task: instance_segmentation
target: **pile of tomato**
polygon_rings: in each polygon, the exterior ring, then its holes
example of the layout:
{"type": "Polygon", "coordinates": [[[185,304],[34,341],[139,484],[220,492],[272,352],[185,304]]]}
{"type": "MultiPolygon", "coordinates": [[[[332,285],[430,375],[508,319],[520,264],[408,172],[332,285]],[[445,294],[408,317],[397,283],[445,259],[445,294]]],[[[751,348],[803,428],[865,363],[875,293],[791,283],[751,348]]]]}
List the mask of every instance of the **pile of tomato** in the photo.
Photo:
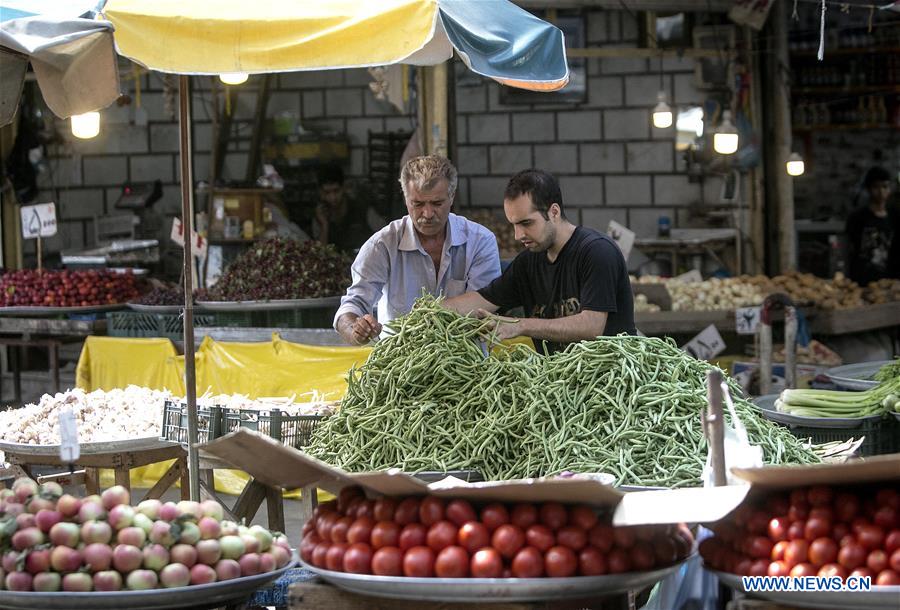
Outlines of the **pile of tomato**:
{"type": "Polygon", "coordinates": [[[588,576],[650,570],[671,565],[690,555],[694,539],[685,525],[669,526],[611,527],[609,517],[586,505],[564,505],[558,502],[474,505],[463,499],[444,500],[433,496],[367,499],[359,487],[349,487],[342,490],[337,499],[320,505],[304,528],[300,551],[302,560],[319,568],[350,573],[389,576],[458,578],[526,578],[588,576]]]}
{"type": "Polygon", "coordinates": [[[817,486],[795,490],[789,494],[781,493],[772,494],[741,506],[724,519],[710,526],[715,535],[701,542],[699,549],[705,563],[716,570],[751,576],[777,576],[870,577],[873,585],[900,585],[900,489],[896,485],[840,487],[817,486]]]}

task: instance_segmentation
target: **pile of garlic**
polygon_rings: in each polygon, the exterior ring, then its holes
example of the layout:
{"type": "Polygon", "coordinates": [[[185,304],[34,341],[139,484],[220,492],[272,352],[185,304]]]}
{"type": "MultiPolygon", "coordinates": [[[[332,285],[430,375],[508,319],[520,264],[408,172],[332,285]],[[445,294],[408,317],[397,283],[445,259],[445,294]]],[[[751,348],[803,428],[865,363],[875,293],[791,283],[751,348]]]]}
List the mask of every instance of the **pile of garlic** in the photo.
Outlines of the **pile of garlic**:
{"type": "Polygon", "coordinates": [[[653,276],[643,276],[637,282],[642,283],[662,283],[672,297],[672,311],[707,311],[732,310],[737,308],[760,305],[768,294],[759,286],[749,282],[745,276],[730,278],[713,278],[697,282],[686,282],[676,279],[653,276]]]}

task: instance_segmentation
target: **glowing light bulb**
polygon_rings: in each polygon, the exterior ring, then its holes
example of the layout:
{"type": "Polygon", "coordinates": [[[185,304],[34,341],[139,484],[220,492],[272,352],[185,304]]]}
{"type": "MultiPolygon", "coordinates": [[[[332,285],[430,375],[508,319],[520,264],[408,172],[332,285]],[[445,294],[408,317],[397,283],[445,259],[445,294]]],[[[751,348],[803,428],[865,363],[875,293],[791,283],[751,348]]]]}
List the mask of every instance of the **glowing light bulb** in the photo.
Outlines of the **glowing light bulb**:
{"type": "Polygon", "coordinates": [[[671,109],[666,102],[666,95],[664,91],[660,91],[658,94],[658,104],[654,107],[652,115],[652,120],[654,127],[662,129],[670,127],[673,123],[673,114],[671,109]]]}
{"type": "Polygon", "coordinates": [[[738,149],[739,137],[735,127],[731,122],[731,112],[727,110],[723,112],[723,120],[713,137],[713,145],[714,149],[717,153],[726,155],[735,153],[738,149]]]}
{"type": "Polygon", "coordinates": [[[73,135],[78,138],[85,139],[93,138],[99,134],[100,122],[100,116],[99,112],[89,112],[83,114],[71,116],[71,130],[73,135]]]}
{"type": "Polygon", "coordinates": [[[248,80],[248,74],[243,72],[237,72],[233,73],[224,73],[219,75],[220,80],[224,83],[228,85],[240,85],[248,80]]]}
{"type": "Polygon", "coordinates": [[[792,152],[786,163],[786,170],[789,176],[800,176],[804,174],[805,170],[805,164],[803,159],[797,152],[792,152]]]}

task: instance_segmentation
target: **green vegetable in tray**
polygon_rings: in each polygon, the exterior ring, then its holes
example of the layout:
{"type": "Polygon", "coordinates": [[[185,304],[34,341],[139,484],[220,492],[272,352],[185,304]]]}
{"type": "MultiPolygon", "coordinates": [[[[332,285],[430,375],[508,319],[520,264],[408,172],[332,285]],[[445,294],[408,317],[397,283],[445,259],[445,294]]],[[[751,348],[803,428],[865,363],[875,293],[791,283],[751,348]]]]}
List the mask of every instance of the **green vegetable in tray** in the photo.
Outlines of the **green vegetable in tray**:
{"type": "Polygon", "coordinates": [[[900,379],[900,359],[897,359],[883,366],[877,371],[873,377],[874,381],[885,382],[894,381],[900,379]]]}
{"type": "Polygon", "coordinates": [[[775,404],[777,410],[800,416],[826,418],[830,417],[849,418],[858,418],[887,413],[895,409],[897,396],[900,392],[900,376],[883,382],[874,388],[861,392],[805,389],[785,389],[775,404]]]}
{"type": "MultiPolygon", "coordinates": [[[[308,453],[351,472],[397,467],[409,472],[461,470],[477,470],[490,480],[553,475],[566,471],[612,473],[619,484],[678,487],[697,484],[705,461],[706,447],[700,415],[706,405],[706,376],[712,365],[688,356],[670,340],[629,336],[605,337],[572,345],[562,352],[544,357],[521,345],[497,351],[486,359],[476,342],[485,332],[486,322],[447,311],[432,297],[422,297],[409,315],[394,320],[389,327],[395,334],[377,343],[365,364],[350,373],[348,390],[339,411],[316,428],[308,453]]],[[[813,463],[819,459],[787,430],[760,417],[754,407],[741,397],[737,383],[728,379],[737,411],[754,444],[762,445],[767,463],[813,463]]]]}

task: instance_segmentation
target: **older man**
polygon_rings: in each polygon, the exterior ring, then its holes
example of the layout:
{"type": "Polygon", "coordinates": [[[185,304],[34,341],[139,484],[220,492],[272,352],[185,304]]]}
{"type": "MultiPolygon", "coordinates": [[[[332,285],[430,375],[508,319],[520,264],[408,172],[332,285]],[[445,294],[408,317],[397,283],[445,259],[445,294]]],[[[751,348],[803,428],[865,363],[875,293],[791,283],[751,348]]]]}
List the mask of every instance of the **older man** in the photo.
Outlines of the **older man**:
{"type": "Polygon", "coordinates": [[[410,159],[402,169],[400,177],[408,215],[394,221],[370,238],[362,247],[351,268],[353,282],[343,299],[334,319],[334,327],[349,344],[363,344],[379,335],[384,324],[394,318],[409,312],[416,298],[421,296],[423,289],[434,296],[452,297],[483,288],[500,275],[500,260],[495,236],[483,226],[451,213],[457,182],[457,169],[444,157],[432,155],[410,159]]]}

